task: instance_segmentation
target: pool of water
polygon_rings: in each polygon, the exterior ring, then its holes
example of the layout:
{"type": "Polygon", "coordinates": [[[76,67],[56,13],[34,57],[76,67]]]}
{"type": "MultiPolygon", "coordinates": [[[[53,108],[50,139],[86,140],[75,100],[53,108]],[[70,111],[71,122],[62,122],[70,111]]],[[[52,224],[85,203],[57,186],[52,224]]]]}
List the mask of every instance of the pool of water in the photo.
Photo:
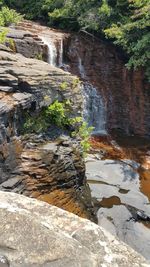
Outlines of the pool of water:
{"type": "Polygon", "coordinates": [[[98,223],[110,232],[115,235],[128,244],[140,253],[147,259],[150,260],[150,182],[150,140],[146,138],[120,136],[108,137],[102,137],[99,136],[91,138],[92,149],[86,160],[86,173],[98,219],[98,223]]]}

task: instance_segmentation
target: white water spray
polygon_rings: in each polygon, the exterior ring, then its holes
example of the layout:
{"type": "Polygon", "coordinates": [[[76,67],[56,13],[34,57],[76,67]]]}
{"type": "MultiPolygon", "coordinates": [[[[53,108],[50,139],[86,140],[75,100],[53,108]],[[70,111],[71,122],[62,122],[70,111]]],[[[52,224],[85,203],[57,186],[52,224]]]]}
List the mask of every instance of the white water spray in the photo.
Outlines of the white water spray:
{"type": "Polygon", "coordinates": [[[78,67],[81,78],[84,79],[86,78],[84,67],[82,63],[82,61],[80,57],[78,57],[78,67]]]}
{"type": "Polygon", "coordinates": [[[58,62],[60,68],[61,67],[63,66],[63,39],[61,39],[60,42],[59,56],[59,64],[58,62]]]}
{"type": "Polygon", "coordinates": [[[54,44],[52,43],[50,38],[44,37],[42,36],[41,38],[44,44],[47,45],[48,51],[47,57],[48,56],[47,60],[50,65],[56,66],[57,64],[57,50],[54,44]]]}
{"type": "MultiPolygon", "coordinates": [[[[84,120],[88,123],[89,126],[93,126],[94,128],[93,134],[99,134],[103,135],[107,134],[106,127],[106,108],[104,102],[104,101],[101,95],[98,91],[93,85],[88,82],[84,82],[83,85],[83,100],[84,98],[83,105],[83,116],[84,120]]],[[[80,75],[80,77],[84,80],[86,79],[86,75],[85,71],[84,66],[80,57],[79,55],[78,58],[78,67],[80,75]]]]}
{"type": "Polygon", "coordinates": [[[93,126],[94,128],[93,134],[107,135],[106,126],[106,108],[102,97],[96,88],[92,85],[87,82],[83,84],[83,95],[84,99],[83,106],[84,104],[83,111],[83,116],[85,121],[87,121],[89,126],[93,126]]]}

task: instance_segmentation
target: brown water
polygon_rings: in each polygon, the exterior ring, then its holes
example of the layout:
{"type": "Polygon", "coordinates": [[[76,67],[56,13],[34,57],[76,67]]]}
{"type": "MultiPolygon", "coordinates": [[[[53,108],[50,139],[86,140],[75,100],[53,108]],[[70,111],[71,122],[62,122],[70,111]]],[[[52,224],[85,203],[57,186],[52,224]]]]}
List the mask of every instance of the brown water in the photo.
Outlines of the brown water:
{"type": "Polygon", "coordinates": [[[91,138],[91,143],[94,150],[92,151],[93,153],[95,149],[97,151],[103,151],[103,155],[102,159],[108,159],[121,160],[126,159],[133,160],[140,164],[140,166],[137,171],[140,177],[140,189],[143,194],[147,196],[150,201],[150,139],[146,138],[139,137],[133,136],[126,136],[114,135],[114,137],[107,136],[103,137],[97,136],[91,138]],[[115,144],[114,146],[114,142],[115,140],[115,144]]]}
{"type": "Polygon", "coordinates": [[[93,136],[90,141],[92,146],[91,151],[86,163],[87,175],[89,186],[90,186],[94,204],[97,211],[98,223],[108,231],[117,236],[136,250],[141,253],[144,257],[150,261],[150,255],[149,251],[150,243],[150,166],[150,139],[146,138],[140,138],[136,136],[126,136],[115,134],[111,136],[93,136]]]}

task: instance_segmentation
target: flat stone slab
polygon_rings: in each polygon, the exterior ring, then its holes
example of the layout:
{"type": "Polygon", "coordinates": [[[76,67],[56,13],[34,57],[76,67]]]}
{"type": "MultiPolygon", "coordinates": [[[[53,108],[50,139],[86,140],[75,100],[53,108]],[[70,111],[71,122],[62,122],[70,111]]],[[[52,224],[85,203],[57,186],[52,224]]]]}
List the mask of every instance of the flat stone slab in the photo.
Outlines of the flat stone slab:
{"type": "Polygon", "coordinates": [[[118,186],[119,187],[126,189],[137,188],[139,188],[139,176],[135,169],[131,166],[131,163],[129,164],[123,161],[113,160],[91,160],[93,161],[88,161],[86,164],[86,173],[88,180],[99,181],[118,186]]]}
{"type": "Polygon", "coordinates": [[[12,87],[8,86],[0,86],[0,91],[7,92],[14,92],[16,90],[12,87]]]}
{"type": "Polygon", "coordinates": [[[99,224],[112,234],[118,237],[123,241],[127,243],[143,255],[150,261],[150,229],[143,224],[141,220],[141,222],[136,222],[133,218],[132,214],[131,213],[125,206],[121,205],[122,206],[113,206],[113,207],[109,209],[103,208],[99,209],[98,214],[98,218],[99,224]]]}
{"type": "Polygon", "coordinates": [[[9,179],[0,185],[0,187],[2,187],[8,189],[12,189],[16,186],[17,186],[18,183],[20,183],[20,178],[15,177],[10,179],[9,179]]]}

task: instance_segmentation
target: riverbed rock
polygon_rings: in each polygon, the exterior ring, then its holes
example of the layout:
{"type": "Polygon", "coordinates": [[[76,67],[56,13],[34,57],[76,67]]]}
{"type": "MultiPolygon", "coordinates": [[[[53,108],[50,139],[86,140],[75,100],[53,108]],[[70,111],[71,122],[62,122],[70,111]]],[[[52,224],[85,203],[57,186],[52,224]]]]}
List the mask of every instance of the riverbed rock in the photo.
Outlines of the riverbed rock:
{"type": "Polygon", "coordinates": [[[138,254],[129,247],[116,239],[97,225],[79,217],[43,202],[13,193],[0,192],[0,217],[1,221],[0,230],[0,255],[7,259],[11,267],[57,267],[61,267],[65,266],[72,267],[98,267],[102,266],[113,267],[139,266],[143,267],[150,266],[146,262],[143,257],[138,254]]]}
{"type": "Polygon", "coordinates": [[[143,255],[146,259],[150,261],[149,253],[150,241],[150,229],[149,231],[150,222],[148,223],[147,223],[145,218],[145,220],[136,220],[136,216],[133,215],[132,212],[123,205],[117,206],[114,205],[111,209],[103,208],[99,209],[98,213],[98,217],[99,225],[100,225],[115,236],[116,236],[121,240],[125,242],[132,247],[137,251],[143,255]]]}
{"type": "Polygon", "coordinates": [[[140,191],[140,178],[137,170],[140,165],[134,161],[128,160],[109,160],[111,159],[102,160],[93,159],[90,155],[87,159],[86,166],[86,174],[89,184],[91,191],[92,196],[94,199],[97,210],[98,224],[117,237],[128,244],[140,253],[150,261],[149,249],[150,243],[150,236],[149,232],[150,222],[150,205],[148,197],[140,191]]]}

